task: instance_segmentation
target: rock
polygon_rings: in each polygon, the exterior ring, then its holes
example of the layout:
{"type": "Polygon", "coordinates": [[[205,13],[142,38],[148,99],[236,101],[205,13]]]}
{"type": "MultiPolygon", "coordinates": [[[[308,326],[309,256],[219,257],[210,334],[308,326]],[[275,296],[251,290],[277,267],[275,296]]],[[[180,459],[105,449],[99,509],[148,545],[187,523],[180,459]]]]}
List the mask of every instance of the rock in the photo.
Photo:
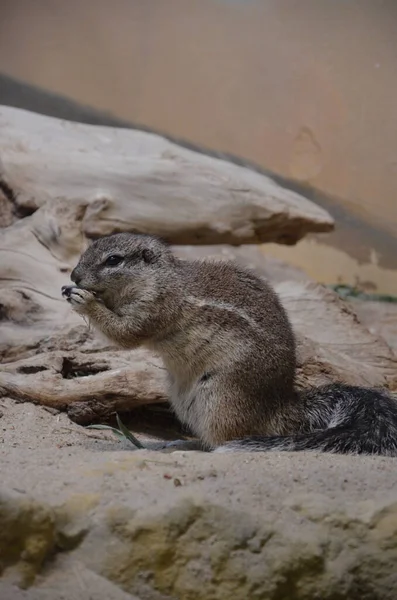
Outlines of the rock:
{"type": "Polygon", "coordinates": [[[56,545],[55,522],[53,511],[44,506],[29,499],[16,500],[15,497],[0,496],[0,522],[1,528],[0,549],[1,571],[17,564],[20,577],[20,584],[24,587],[28,586],[33,582],[37,572],[41,570],[45,561],[53,554],[56,545]]]}
{"type": "Polygon", "coordinates": [[[391,302],[365,301],[355,300],[350,303],[362,323],[366,326],[372,334],[382,337],[394,351],[397,355],[397,303],[391,302]]]}
{"type": "MultiPolygon", "coordinates": [[[[12,415],[16,440],[24,439],[17,447],[2,447],[2,490],[0,542],[0,562],[6,566],[0,579],[0,597],[5,599],[48,600],[99,598],[120,599],[161,600],[183,598],[189,600],[257,598],[261,600],[333,600],[337,598],[359,598],[370,600],[394,600],[397,583],[397,478],[394,458],[283,453],[220,455],[192,452],[165,453],[150,451],[120,452],[120,442],[99,442],[95,448],[92,440],[72,432],[68,436],[69,444],[55,446],[56,434],[43,437],[42,432],[58,427],[53,416],[35,407],[37,414],[43,412],[42,419],[12,415]],[[22,593],[20,586],[29,588],[22,593]]],[[[8,403],[4,418],[12,408],[8,403]]],[[[14,407],[23,415],[23,407],[14,407]]]]}
{"type": "Polygon", "coordinates": [[[289,281],[276,284],[275,288],[289,316],[297,336],[299,368],[298,381],[301,385],[319,384],[326,381],[339,380],[353,385],[386,386],[393,390],[397,390],[397,358],[385,340],[371,333],[359,320],[351,304],[343,300],[334,292],[315,282],[289,281]]]}
{"type": "Polygon", "coordinates": [[[6,352],[7,348],[23,347],[25,345],[34,345],[47,334],[59,329],[62,325],[82,323],[61,298],[60,288],[68,279],[72,267],[77,261],[86,244],[80,228],[87,204],[76,202],[66,203],[60,199],[48,203],[32,215],[0,231],[1,238],[0,263],[0,354],[6,352]]]}
{"type": "Polygon", "coordinates": [[[185,149],[157,135],[139,131],[78,124],[0,105],[0,179],[3,191],[19,215],[27,215],[53,198],[62,198],[65,202],[83,199],[89,207],[83,221],[83,233],[91,238],[117,231],[137,231],[159,235],[176,244],[247,243],[274,242],[293,244],[310,232],[325,232],[333,229],[334,221],[327,212],[300,195],[281,187],[268,177],[239,166],[185,149]]]}

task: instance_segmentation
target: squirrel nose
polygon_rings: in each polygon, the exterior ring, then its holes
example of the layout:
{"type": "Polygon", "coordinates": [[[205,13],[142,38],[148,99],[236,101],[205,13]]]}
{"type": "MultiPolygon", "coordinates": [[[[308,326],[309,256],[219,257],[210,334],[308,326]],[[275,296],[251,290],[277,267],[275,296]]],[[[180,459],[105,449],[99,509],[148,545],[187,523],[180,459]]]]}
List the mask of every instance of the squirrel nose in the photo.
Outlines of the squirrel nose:
{"type": "Polygon", "coordinates": [[[78,286],[81,281],[82,277],[76,272],[76,269],[74,269],[71,274],[71,280],[78,286]]]}

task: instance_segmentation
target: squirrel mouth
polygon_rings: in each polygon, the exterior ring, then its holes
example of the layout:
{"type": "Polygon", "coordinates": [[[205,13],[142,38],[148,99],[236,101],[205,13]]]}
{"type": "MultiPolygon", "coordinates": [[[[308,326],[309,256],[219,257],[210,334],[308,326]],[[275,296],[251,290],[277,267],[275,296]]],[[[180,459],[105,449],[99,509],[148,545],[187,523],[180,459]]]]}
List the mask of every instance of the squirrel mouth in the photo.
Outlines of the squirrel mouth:
{"type": "Polygon", "coordinates": [[[73,284],[71,285],[66,285],[62,286],[61,291],[62,291],[62,295],[68,296],[70,294],[70,290],[73,288],[77,288],[83,290],[89,291],[90,292],[95,296],[99,296],[101,292],[97,290],[90,289],[89,287],[84,287],[79,285],[73,284]]]}

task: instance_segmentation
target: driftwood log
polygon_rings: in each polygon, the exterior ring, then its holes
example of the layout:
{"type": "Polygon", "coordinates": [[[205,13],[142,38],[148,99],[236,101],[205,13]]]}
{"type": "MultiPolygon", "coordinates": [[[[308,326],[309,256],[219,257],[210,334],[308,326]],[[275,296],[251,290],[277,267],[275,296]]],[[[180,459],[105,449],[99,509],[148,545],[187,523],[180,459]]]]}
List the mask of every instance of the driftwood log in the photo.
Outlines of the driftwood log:
{"type": "MultiPolygon", "coordinates": [[[[14,222],[0,231],[0,395],[64,410],[78,423],[87,423],[106,418],[112,413],[166,401],[165,372],[159,360],[144,350],[129,352],[112,348],[88,327],[60,297],[60,287],[69,281],[69,273],[92,237],[122,229],[144,231],[165,235],[173,243],[185,241],[196,245],[176,248],[180,255],[205,255],[209,250],[195,244],[207,242],[295,241],[307,232],[326,230],[333,225],[328,215],[309,202],[281,188],[262,176],[239,167],[185,150],[151,134],[71,124],[11,109],[0,108],[0,147],[3,202],[0,207],[11,206],[14,222]]],[[[215,253],[225,258],[234,257],[272,279],[293,323],[298,339],[298,386],[304,386],[338,380],[360,385],[384,385],[397,390],[397,365],[395,356],[385,341],[369,332],[358,320],[354,312],[334,293],[288,270],[270,269],[259,249],[252,246],[239,250],[218,246],[215,253]],[[286,282],[281,273],[295,280],[286,282]]]]}
{"type": "Polygon", "coordinates": [[[185,149],[157,135],[136,131],[78,124],[39,115],[18,109],[0,106],[0,176],[3,192],[19,214],[28,215],[49,200],[61,197],[65,202],[84,199],[91,208],[86,211],[82,224],[83,235],[95,237],[123,230],[157,234],[176,244],[244,244],[266,242],[293,244],[310,232],[324,232],[333,229],[333,220],[328,213],[305,198],[278,185],[269,178],[248,169],[185,149]]]}
{"type": "Polygon", "coordinates": [[[93,352],[82,352],[75,349],[71,351],[64,350],[42,353],[4,365],[0,374],[0,396],[7,396],[23,402],[30,401],[48,407],[67,412],[72,419],[81,424],[108,417],[116,412],[125,412],[137,407],[167,401],[165,371],[157,359],[141,349],[133,353],[121,352],[110,349],[93,352]]]}

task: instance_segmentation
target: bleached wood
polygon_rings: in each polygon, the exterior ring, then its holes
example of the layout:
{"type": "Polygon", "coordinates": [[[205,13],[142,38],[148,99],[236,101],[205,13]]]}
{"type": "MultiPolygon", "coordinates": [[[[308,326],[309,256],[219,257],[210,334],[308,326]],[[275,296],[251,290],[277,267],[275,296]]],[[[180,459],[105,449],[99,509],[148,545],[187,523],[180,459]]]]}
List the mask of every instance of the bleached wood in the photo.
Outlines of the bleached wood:
{"type": "Polygon", "coordinates": [[[327,212],[302,196],[283,188],[267,177],[248,169],[180,147],[160,136],[140,131],[72,123],[0,105],[0,177],[15,197],[15,204],[21,211],[32,211],[54,198],[84,201],[89,205],[83,220],[83,234],[90,236],[98,236],[117,231],[132,230],[159,235],[176,244],[235,244],[269,242],[293,244],[310,232],[326,232],[333,228],[333,220],[327,212]]]}

